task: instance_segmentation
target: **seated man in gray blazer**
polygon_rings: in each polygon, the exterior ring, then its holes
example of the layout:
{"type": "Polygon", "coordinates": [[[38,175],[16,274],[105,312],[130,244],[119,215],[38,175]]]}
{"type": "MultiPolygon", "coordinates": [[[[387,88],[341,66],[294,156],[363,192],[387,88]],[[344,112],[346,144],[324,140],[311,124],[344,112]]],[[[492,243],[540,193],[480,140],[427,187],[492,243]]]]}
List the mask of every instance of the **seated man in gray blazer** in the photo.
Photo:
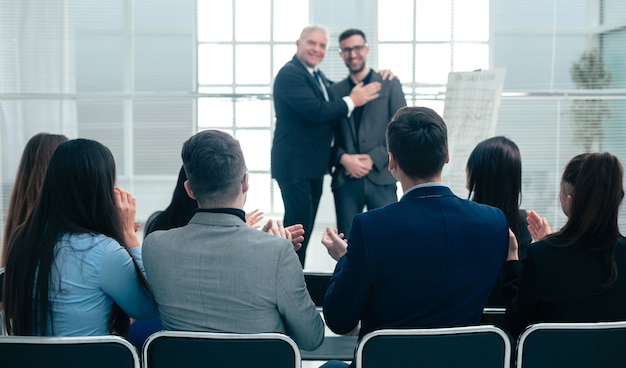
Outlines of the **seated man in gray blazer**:
{"type": "Polygon", "coordinates": [[[148,282],[158,305],[163,327],[172,330],[248,333],[279,332],[291,336],[301,349],[313,350],[322,344],[324,333],[324,324],[307,291],[301,266],[288,232],[279,225],[277,231],[283,238],[250,228],[246,225],[243,208],[249,186],[244,158],[239,142],[227,133],[214,130],[208,130],[195,134],[184,143],[182,151],[183,164],[188,180],[184,183],[187,194],[198,202],[199,209],[187,226],[165,231],[156,231],[147,236],[143,245],[143,260],[148,282]]]}

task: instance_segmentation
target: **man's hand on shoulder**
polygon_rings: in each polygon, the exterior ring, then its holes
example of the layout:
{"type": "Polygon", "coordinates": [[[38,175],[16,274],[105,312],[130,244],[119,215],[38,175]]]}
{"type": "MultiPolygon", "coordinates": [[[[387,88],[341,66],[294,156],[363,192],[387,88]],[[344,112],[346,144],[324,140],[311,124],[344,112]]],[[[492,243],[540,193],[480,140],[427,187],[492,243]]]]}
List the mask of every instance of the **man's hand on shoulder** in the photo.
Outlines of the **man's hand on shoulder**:
{"type": "Polygon", "coordinates": [[[379,74],[383,80],[389,80],[398,79],[397,76],[395,76],[391,70],[381,70],[380,69],[379,74]]]}

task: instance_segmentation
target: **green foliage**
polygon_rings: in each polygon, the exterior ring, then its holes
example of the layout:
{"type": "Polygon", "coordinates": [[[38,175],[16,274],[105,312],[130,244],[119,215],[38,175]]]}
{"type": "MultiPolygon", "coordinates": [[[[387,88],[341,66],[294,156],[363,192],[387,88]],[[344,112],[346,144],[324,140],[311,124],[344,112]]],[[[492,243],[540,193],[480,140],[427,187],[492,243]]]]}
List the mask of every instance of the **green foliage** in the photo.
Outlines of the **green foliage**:
{"type": "Polygon", "coordinates": [[[611,76],[605,69],[599,53],[597,49],[585,51],[578,62],[573,64],[570,70],[572,80],[579,89],[601,89],[605,88],[610,84],[611,76]]]}
{"type": "MultiPolygon", "coordinates": [[[[572,106],[571,110],[574,122],[574,143],[582,147],[587,153],[594,149],[599,150],[604,136],[602,122],[606,117],[610,116],[610,110],[605,100],[574,100],[572,106]]],[[[610,84],[611,76],[605,69],[598,50],[595,49],[584,52],[579,61],[574,63],[570,70],[571,77],[577,88],[582,89],[604,89],[610,84]]]]}

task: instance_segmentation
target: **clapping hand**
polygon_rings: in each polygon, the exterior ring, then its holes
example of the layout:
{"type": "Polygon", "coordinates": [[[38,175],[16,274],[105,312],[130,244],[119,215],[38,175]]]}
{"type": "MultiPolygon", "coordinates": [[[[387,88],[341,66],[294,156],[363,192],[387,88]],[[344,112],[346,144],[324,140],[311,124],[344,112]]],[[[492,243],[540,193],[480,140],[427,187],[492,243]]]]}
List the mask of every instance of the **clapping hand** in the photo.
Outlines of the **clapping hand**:
{"type": "Polygon", "coordinates": [[[344,233],[338,233],[337,229],[330,228],[326,228],[321,241],[327,249],[330,256],[337,261],[344,255],[347,253],[347,242],[344,238],[344,233]]]}
{"type": "Polygon", "coordinates": [[[531,210],[527,212],[527,219],[528,224],[527,228],[532,237],[533,241],[537,241],[542,239],[548,235],[552,233],[550,226],[546,218],[540,216],[534,211],[531,210]]]}
{"type": "Polygon", "coordinates": [[[263,219],[263,213],[258,209],[256,209],[250,212],[246,212],[245,217],[247,226],[254,229],[258,229],[261,227],[258,223],[263,219]]]}
{"type": "Polygon", "coordinates": [[[268,233],[279,237],[284,238],[290,241],[294,244],[294,249],[295,251],[299,250],[302,246],[302,242],[304,238],[305,231],[302,224],[296,224],[289,226],[285,228],[280,220],[274,221],[270,218],[261,230],[268,233]]]}

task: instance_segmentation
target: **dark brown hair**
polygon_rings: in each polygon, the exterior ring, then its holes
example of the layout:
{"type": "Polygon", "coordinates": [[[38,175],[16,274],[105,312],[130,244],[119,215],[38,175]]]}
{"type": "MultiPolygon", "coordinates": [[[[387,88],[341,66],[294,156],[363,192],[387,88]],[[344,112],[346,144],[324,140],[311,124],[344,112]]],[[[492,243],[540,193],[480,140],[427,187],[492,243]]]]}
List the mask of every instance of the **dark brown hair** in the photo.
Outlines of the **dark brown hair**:
{"type": "Polygon", "coordinates": [[[25,147],[22,154],[9,202],[4,232],[2,248],[2,266],[6,265],[6,258],[8,250],[9,239],[19,226],[24,223],[34,206],[42,184],[51,157],[58,145],[68,140],[66,136],[57,134],[39,133],[30,138],[25,147]]]}
{"type": "Polygon", "coordinates": [[[575,179],[565,177],[571,171],[565,170],[563,180],[573,185],[572,200],[569,218],[563,228],[545,241],[563,246],[572,246],[576,244],[591,249],[603,252],[608,276],[604,286],[609,287],[618,279],[617,266],[615,260],[615,251],[619,235],[618,218],[619,208],[624,196],[623,183],[623,168],[618,158],[606,152],[604,153],[591,153],[586,156],[575,179]]]}
{"type": "MultiPolygon", "coordinates": [[[[95,141],[84,139],[76,139],[65,142],[58,146],[51,158],[38,198],[31,214],[26,221],[11,238],[5,272],[4,293],[5,325],[10,335],[43,335],[47,332],[48,318],[52,312],[49,307],[50,283],[51,272],[54,264],[56,246],[62,235],[69,233],[86,233],[101,234],[115,239],[119,244],[124,245],[122,223],[119,211],[115,203],[114,190],[116,171],[113,155],[107,147],[95,141]]],[[[130,325],[128,315],[114,302],[109,318],[109,330],[111,334],[126,335],[130,325]]],[[[135,263],[138,279],[146,286],[143,275],[135,263]]]]}
{"type": "Polygon", "coordinates": [[[448,156],[447,135],[447,128],[445,122],[434,110],[424,107],[403,107],[396,112],[387,126],[386,137],[388,151],[392,153],[399,166],[406,175],[414,179],[430,179],[441,172],[448,156]]]}
{"type": "Polygon", "coordinates": [[[521,201],[522,177],[522,167],[521,156],[518,146],[511,140],[503,136],[497,136],[481,141],[474,149],[470,155],[466,166],[468,181],[469,199],[476,202],[496,207],[503,211],[513,232],[518,240],[520,239],[519,218],[519,206],[521,201]]]}

